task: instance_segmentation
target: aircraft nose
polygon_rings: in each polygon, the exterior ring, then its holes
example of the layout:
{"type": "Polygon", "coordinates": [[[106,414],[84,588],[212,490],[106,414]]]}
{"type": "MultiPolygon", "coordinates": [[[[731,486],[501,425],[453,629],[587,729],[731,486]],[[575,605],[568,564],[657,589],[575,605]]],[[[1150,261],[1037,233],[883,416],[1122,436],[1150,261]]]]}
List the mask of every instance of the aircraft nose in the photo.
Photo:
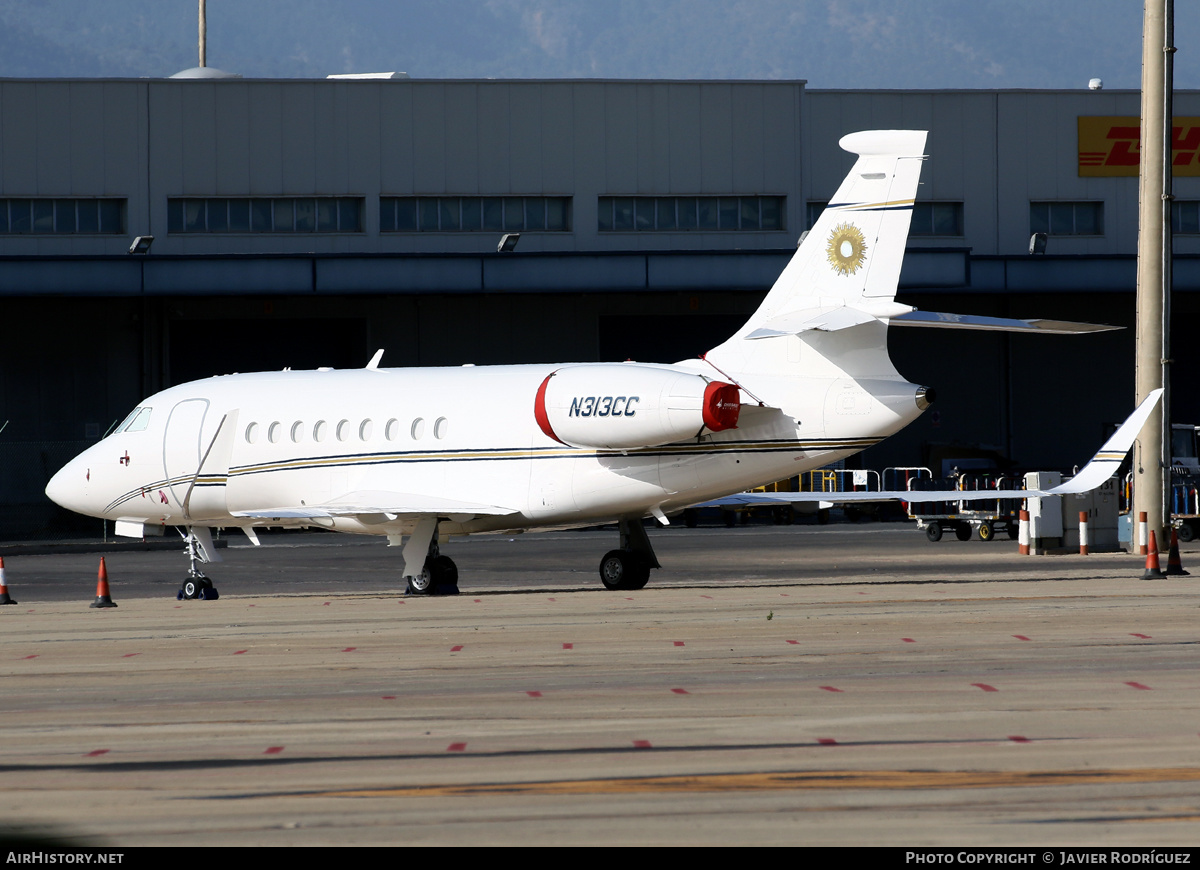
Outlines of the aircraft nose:
{"type": "Polygon", "coordinates": [[[46,495],[57,504],[69,510],[82,513],[87,512],[83,509],[90,481],[90,471],[82,454],[66,464],[65,466],[52,476],[45,489],[46,495]]]}

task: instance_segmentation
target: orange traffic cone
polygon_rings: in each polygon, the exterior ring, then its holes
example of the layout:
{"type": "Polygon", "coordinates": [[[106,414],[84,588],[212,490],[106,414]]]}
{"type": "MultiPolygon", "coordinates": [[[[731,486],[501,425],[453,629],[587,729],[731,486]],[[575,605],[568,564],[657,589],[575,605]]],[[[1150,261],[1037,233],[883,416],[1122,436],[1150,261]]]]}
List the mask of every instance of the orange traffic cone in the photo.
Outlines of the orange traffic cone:
{"type": "Polygon", "coordinates": [[[0,605],[17,604],[16,600],[10,598],[5,581],[5,571],[2,557],[0,557],[0,605]]]}
{"type": "Polygon", "coordinates": [[[1154,579],[1161,579],[1165,577],[1160,568],[1155,530],[1151,529],[1149,533],[1145,571],[1142,578],[1143,580],[1154,579]]]}
{"type": "MultiPolygon", "coordinates": [[[[1178,544],[1178,537],[1176,529],[1173,527],[1171,533],[1171,539],[1166,576],[1190,576],[1190,572],[1186,571],[1183,567],[1181,562],[1178,544]]],[[[0,582],[2,582],[2,560],[0,560],[0,582]]]]}
{"type": "Polygon", "coordinates": [[[93,608],[108,608],[117,606],[111,599],[109,591],[107,572],[104,557],[101,557],[98,576],[96,600],[89,606],[93,608]]]}

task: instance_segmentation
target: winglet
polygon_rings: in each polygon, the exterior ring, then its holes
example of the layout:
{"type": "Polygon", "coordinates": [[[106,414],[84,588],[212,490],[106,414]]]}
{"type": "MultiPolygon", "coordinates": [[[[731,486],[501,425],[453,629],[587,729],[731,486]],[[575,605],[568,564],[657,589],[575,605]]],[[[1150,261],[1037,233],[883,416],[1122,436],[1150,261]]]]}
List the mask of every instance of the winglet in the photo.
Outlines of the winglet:
{"type": "Polygon", "coordinates": [[[380,347],[365,367],[366,369],[371,370],[377,369],[384,353],[384,349],[380,347]]]}
{"type": "Polygon", "coordinates": [[[1049,490],[1051,494],[1070,494],[1086,492],[1096,488],[1115,473],[1128,452],[1137,436],[1160,400],[1163,392],[1161,388],[1151,392],[1130,416],[1104,444],[1083,469],[1069,481],[1049,490]]]}

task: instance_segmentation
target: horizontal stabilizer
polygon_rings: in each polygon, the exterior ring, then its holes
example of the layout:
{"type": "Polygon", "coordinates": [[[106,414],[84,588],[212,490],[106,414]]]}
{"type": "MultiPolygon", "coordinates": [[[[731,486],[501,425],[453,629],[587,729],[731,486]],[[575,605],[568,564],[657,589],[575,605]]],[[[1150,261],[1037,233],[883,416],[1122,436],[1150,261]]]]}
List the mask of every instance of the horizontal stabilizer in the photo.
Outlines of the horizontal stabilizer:
{"type": "Polygon", "coordinates": [[[865,300],[857,307],[843,304],[803,308],[772,317],[746,336],[750,340],[800,334],[811,330],[834,332],[873,321],[885,322],[895,326],[962,329],[1049,334],[1079,334],[1115,330],[1124,327],[1077,322],[1037,319],[1021,319],[922,311],[898,304],[865,300]]]}
{"type": "Polygon", "coordinates": [[[964,329],[1051,334],[1076,334],[1115,330],[1124,327],[1077,322],[1036,319],[1029,320],[921,311],[913,311],[890,319],[891,325],[902,326],[964,329]]]}
{"type": "Polygon", "coordinates": [[[1107,441],[1080,472],[1066,482],[1048,490],[925,490],[826,492],[749,492],[739,493],[702,503],[697,507],[727,507],[777,504],[826,503],[866,503],[898,500],[913,503],[997,500],[1049,497],[1088,492],[1098,487],[1114,475],[1145,423],[1159,402],[1163,391],[1159,389],[1153,391],[1107,441]]]}

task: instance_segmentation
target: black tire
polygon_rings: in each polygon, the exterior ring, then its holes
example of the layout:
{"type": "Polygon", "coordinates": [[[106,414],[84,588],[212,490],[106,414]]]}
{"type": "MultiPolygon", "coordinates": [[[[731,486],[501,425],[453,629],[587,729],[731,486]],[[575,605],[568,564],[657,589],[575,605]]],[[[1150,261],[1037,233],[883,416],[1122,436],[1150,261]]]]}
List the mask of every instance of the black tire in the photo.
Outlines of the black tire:
{"type": "Polygon", "coordinates": [[[432,579],[432,593],[441,595],[457,594],[458,572],[456,564],[448,556],[440,555],[427,560],[427,569],[432,579]]]}
{"type": "Polygon", "coordinates": [[[605,588],[611,590],[627,590],[643,588],[648,581],[650,568],[648,564],[634,553],[626,550],[612,550],[605,554],[600,563],[599,570],[601,581],[605,588]]]}
{"type": "Polygon", "coordinates": [[[198,599],[201,588],[199,582],[193,579],[189,579],[183,582],[182,592],[184,599],[189,600],[198,599]]]}
{"type": "Polygon", "coordinates": [[[995,528],[989,523],[983,521],[978,528],[977,533],[980,540],[985,542],[994,540],[995,536],[995,528]]]}
{"type": "Polygon", "coordinates": [[[972,530],[970,525],[965,523],[955,526],[955,532],[956,538],[960,541],[968,541],[972,535],[972,530]]]}
{"type": "Polygon", "coordinates": [[[1196,539],[1196,530],[1190,523],[1185,521],[1179,527],[1177,531],[1178,540],[1185,543],[1191,542],[1196,539]]]}
{"type": "Polygon", "coordinates": [[[941,540],[943,534],[943,530],[940,524],[936,523],[929,523],[925,528],[926,535],[929,541],[935,543],[941,540]]]}

